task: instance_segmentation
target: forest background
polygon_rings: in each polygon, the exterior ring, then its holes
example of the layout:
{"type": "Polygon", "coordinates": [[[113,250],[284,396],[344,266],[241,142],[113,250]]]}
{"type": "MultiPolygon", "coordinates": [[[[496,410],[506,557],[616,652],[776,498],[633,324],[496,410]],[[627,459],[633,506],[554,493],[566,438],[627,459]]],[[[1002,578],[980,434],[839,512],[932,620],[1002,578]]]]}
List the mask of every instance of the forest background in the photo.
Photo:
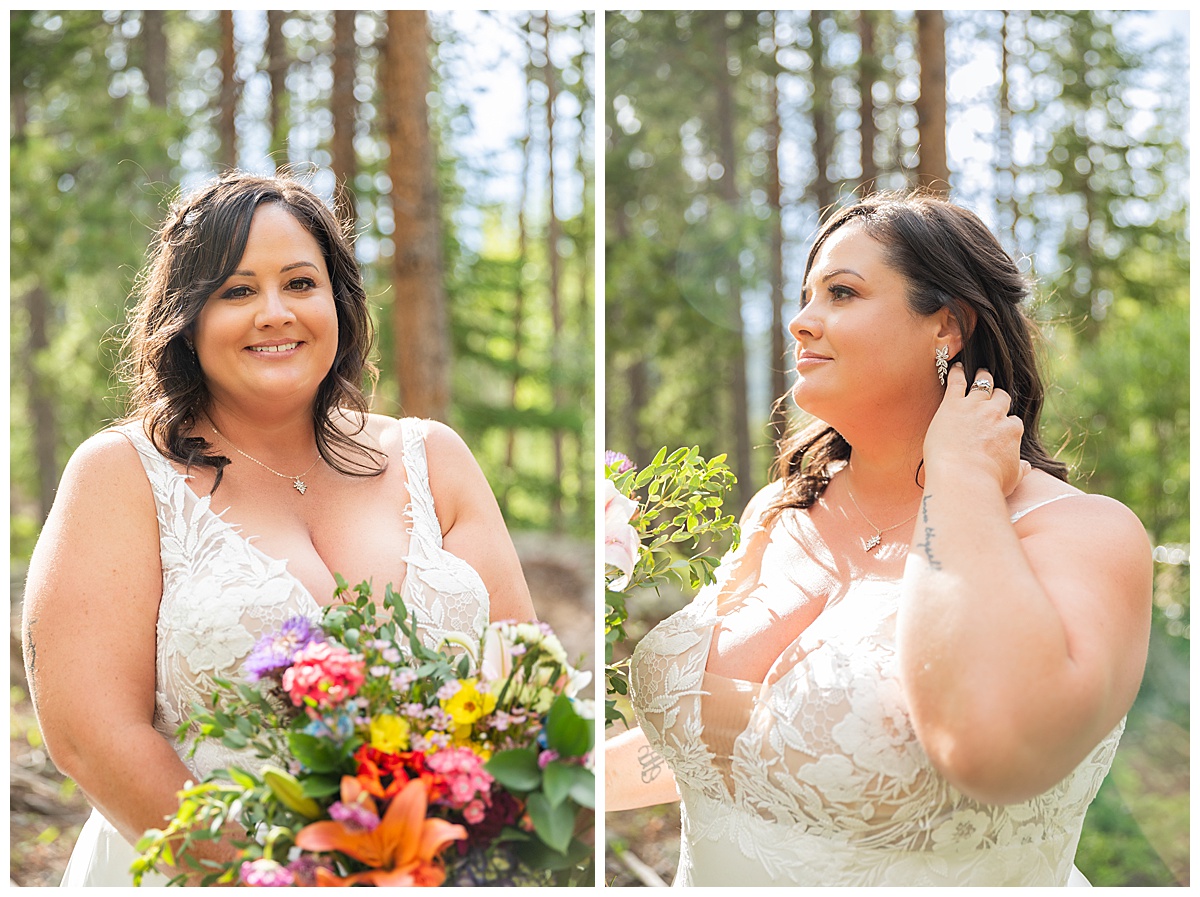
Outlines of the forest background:
{"type": "MultiPolygon", "coordinates": [[[[1036,284],[1033,311],[1045,334],[1041,358],[1049,390],[1043,421],[1045,443],[1070,465],[1077,486],[1119,498],[1139,515],[1156,548],[1153,630],[1147,672],[1114,764],[1086,821],[1076,862],[1094,885],[1189,883],[1189,195],[1187,14],[1088,11],[916,12],[880,11],[609,12],[605,21],[605,446],[646,464],[659,446],[698,446],[705,457],[727,452],[740,486],[726,507],[734,514],[767,479],[778,433],[798,414],[789,401],[773,412],[773,400],[788,390],[790,340],[784,328],[796,305],[805,257],[821,215],[867,190],[941,189],[981,215],[1036,284]]],[[[614,885],[670,882],[677,856],[678,806],[608,815],[608,878],[614,885]]],[[[690,596],[644,592],[628,596],[630,643],[690,596]]]]}
{"type": "MultiPolygon", "coordinates": [[[[594,94],[595,15],[581,12],[442,12],[19,11],[10,13],[11,133],[10,153],[11,289],[10,547],[13,619],[17,618],[25,567],[70,451],[123,413],[124,389],[113,374],[133,281],[170,200],[231,166],[266,175],[290,167],[337,209],[354,233],[377,331],[375,411],[441,419],[458,430],[483,466],[518,546],[540,615],[554,624],[573,656],[594,655],[594,94]]],[[[12,644],[11,879],[19,885],[56,884],[87,805],[46,759],[24,690],[19,643],[12,644]]]]}

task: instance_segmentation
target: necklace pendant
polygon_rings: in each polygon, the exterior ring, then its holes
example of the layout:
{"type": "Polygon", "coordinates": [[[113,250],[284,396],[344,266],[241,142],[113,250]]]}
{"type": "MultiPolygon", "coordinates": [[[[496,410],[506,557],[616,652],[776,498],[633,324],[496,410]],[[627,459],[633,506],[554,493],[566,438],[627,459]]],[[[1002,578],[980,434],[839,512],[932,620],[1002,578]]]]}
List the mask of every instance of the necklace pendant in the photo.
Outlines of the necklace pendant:
{"type": "Polygon", "coordinates": [[[307,486],[299,477],[295,477],[292,484],[295,489],[302,495],[306,492],[307,486]]]}
{"type": "Polygon", "coordinates": [[[878,547],[881,542],[881,537],[882,533],[877,533],[864,542],[864,550],[869,552],[878,547]]]}

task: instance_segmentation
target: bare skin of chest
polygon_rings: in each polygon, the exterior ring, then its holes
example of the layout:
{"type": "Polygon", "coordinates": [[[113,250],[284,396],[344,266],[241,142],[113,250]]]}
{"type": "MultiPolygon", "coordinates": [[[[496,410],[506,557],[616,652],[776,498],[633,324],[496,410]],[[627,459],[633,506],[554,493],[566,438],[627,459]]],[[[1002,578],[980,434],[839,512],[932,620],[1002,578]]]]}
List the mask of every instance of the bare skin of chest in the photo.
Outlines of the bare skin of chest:
{"type": "Polygon", "coordinates": [[[864,549],[861,534],[818,505],[808,512],[786,512],[766,530],[753,532],[738,563],[732,569],[718,601],[718,622],[705,669],[719,676],[762,683],[775,662],[819,616],[828,605],[836,601],[853,600],[854,585],[870,580],[899,581],[908,551],[908,534],[887,541],[869,553],[864,549]]]}
{"type": "MultiPolygon", "coordinates": [[[[252,469],[248,464],[236,471],[231,464],[212,500],[212,508],[262,552],[273,558],[286,558],[288,572],[302,583],[319,604],[328,604],[335,587],[334,573],[341,574],[351,585],[370,579],[380,599],[386,582],[399,589],[404,577],[409,544],[408,521],[403,512],[409,500],[403,465],[396,461],[378,478],[356,478],[342,475],[325,466],[307,476],[308,490],[300,496],[288,480],[252,469]]],[[[201,496],[212,486],[198,476],[191,486],[201,496]]]]}

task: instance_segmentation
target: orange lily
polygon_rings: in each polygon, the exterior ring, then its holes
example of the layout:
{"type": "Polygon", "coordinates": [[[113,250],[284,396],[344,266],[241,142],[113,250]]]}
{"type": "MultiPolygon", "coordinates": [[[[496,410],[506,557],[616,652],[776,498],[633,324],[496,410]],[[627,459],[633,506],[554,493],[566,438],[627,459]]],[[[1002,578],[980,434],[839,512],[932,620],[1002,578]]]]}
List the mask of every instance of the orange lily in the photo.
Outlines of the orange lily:
{"type": "Polygon", "coordinates": [[[426,818],[428,795],[426,782],[418,779],[407,783],[392,800],[378,826],[371,831],[349,831],[339,822],[327,820],[309,824],[298,833],[295,844],[304,850],[319,852],[338,851],[373,868],[341,878],[329,870],[319,868],[316,873],[318,886],[348,886],[358,884],[393,887],[414,886],[439,886],[445,878],[445,871],[436,860],[442,849],[452,841],[466,839],[465,827],[435,818],[426,818]]]}

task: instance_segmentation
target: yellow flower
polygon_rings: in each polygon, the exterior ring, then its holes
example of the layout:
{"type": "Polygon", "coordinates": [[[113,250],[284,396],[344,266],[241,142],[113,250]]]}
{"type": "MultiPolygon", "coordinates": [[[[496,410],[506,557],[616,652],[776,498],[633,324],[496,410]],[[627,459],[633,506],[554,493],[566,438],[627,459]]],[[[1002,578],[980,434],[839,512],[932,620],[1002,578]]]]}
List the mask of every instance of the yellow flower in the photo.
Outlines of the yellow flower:
{"type": "Polygon", "coordinates": [[[456,727],[468,727],[494,710],[497,698],[489,692],[479,690],[476,677],[463,680],[459,680],[460,688],[452,697],[441,701],[441,707],[452,719],[456,727]]]}
{"type": "Polygon", "coordinates": [[[390,714],[382,714],[372,720],[370,724],[370,740],[371,746],[386,753],[395,754],[407,749],[409,745],[410,731],[410,724],[405,720],[390,714]]]}

